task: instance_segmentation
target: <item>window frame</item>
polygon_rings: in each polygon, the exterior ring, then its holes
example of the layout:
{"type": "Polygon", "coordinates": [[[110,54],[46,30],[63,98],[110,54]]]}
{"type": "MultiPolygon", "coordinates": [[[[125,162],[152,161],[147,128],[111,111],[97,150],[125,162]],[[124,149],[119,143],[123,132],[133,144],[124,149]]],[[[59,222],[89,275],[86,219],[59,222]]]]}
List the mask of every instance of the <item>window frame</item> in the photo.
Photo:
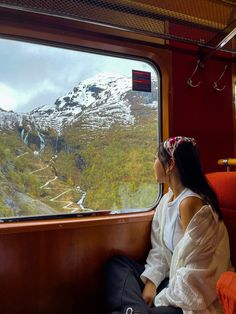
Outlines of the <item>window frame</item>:
{"type": "MultiPolygon", "coordinates": [[[[112,28],[108,30],[104,27],[92,26],[84,25],[83,23],[50,16],[7,9],[0,8],[0,12],[5,11],[4,17],[0,22],[1,28],[0,33],[0,37],[3,38],[41,44],[75,50],[85,51],[86,52],[91,51],[105,55],[124,57],[145,61],[153,65],[159,73],[160,79],[160,91],[159,120],[158,131],[161,138],[168,135],[169,119],[168,120],[169,112],[169,97],[168,89],[169,77],[163,61],[156,53],[156,49],[160,49],[159,44],[155,44],[139,39],[136,34],[133,39],[131,34],[125,32],[115,30],[114,36],[112,28]],[[163,96],[166,95],[165,105],[163,109],[163,96]],[[164,127],[162,122],[164,118],[167,122],[164,127]]],[[[58,225],[58,220],[68,221],[72,221],[83,218],[84,222],[90,219],[94,221],[94,217],[111,217],[112,211],[98,211],[91,213],[71,213],[42,216],[32,216],[8,218],[1,220],[4,224],[13,226],[14,222],[25,225],[36,224],[40,221],[44,221],[43,225],[58,225]]],[[[160,192],[155,204],[150,209],[135,210],[133,209],[121,211],[117,216],[129,215],[140,215],[153,210],[163,194],[163,186],[160,185],[160,192]]],[[[164,55],[165,49],[159,52],[164,55]]]]}

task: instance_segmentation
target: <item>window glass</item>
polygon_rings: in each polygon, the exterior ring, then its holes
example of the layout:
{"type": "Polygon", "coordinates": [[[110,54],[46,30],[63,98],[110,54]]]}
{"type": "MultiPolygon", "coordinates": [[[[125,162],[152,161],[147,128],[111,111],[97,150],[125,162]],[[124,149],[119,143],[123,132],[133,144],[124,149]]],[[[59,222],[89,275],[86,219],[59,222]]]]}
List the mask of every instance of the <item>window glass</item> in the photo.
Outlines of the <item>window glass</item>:
{"type": "Polygon", "coordinates": [[[129,209],[137,210],[150,208],[158,197],[159,187],[155,181],[153,173],[153,161],[159,136],[160,123],[158,118],[159,108],[160,79],[157,69],[146,61],[114,56],[103,55],[92,52],[85,52],[5,39],[0,39],[0,135],[0,217],[18,217],[75,213],[87,213],[99,210],[112,210],[116,212],[129,209]]]}

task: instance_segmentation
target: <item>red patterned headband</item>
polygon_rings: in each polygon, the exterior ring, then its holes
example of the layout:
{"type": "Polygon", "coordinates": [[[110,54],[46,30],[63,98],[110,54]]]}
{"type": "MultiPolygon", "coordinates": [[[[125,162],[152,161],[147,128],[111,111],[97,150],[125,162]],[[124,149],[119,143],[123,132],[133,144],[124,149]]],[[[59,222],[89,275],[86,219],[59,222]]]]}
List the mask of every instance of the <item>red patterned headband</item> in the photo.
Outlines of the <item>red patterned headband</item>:
{"type": "Polygon", "coordinates": [[[163,145],[168,154],[173,158],[174,157],[174,153],[177,147],[182,143],[188,142],[192,143],[193,146],[196,146],[196,142],[194,138],[185,137],[181,136],[175,136],[177,137],[172,137],[164,141],[163,145]]]}

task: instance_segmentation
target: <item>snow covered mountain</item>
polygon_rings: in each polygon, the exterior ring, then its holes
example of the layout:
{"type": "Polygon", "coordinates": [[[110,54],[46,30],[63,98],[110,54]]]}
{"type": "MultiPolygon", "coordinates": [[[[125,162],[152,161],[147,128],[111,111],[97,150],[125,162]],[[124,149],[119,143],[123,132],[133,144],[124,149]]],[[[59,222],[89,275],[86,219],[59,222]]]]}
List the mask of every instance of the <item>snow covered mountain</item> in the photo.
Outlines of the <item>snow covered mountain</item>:
{"type": "Polygon", "coordinates": [[[10,129],[17,127],[18,125],[22,125],[22,121],[23,117],[21,114],[16,113],[12,111],[6,111],[1,108],[0,109],[0,129],[5,129],[3,128],[10,129]]]}
{"type": "Polygon", "coordinates": [[[148,115],[151,109],[157,110],[157,82],[152,82],[152,93],[143,93],[132,91],[132,81],[128,77],[105,74],[99,74],[94,77],[81,82],[65,95],[57,99],[53,105],[47,105],[37,108],[26,114],[21,114],[12,112],[6,112],[0,108],[0,129],[22,127],[27,126],[28,130],[32,130],[43,131],[51,128],[56,130],[58,134],[62,134],[64,128],[75,123],[81,128],[91,129],[102,128],[108,128],[115,124],[127,125],[134,124],[136,120],[148,115]]]}

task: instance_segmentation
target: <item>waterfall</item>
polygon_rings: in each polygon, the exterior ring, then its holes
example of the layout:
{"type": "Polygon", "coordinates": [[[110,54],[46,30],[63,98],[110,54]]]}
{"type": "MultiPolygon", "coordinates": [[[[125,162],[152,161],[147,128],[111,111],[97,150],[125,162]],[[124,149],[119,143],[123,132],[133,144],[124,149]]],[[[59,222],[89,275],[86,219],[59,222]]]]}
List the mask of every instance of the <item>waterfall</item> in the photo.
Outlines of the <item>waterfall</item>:
{"type": "Polygon", "coordinates": [[[77,189],[82,195],[80,199],[77,203],[80,207],[82,210],[86,210],[83,205],[84,200],[86,196],[86,192],[81,189],[80,186],[77,186],[77,189]]]}
{"type": "Polygon", "coordinates": [[[40,145],[39,152],[41,152],[45,147],[46,146],[45,141],[43,137],[37,129],[37,133],[40,140],[40,145]]]}
{"type": "Polygon", "coordinates": [[[23,127],[20,134],[21,134],[20,137],[21,135],[21,140],[22,140],[24,144],[28,145],[28,138],[29,134],[27,132],[25,135],[25,131],[23,127]]]}
{"type": "Polygon", "coordinates": [[[24,142],[24,130],[23,127],[20,133],[21,140],[24,142]]]}
{"type": "Polygon", "coordinates": [[[55,151],[57,155],[58,152],[58,134],[56,140],[55,151]]]}

